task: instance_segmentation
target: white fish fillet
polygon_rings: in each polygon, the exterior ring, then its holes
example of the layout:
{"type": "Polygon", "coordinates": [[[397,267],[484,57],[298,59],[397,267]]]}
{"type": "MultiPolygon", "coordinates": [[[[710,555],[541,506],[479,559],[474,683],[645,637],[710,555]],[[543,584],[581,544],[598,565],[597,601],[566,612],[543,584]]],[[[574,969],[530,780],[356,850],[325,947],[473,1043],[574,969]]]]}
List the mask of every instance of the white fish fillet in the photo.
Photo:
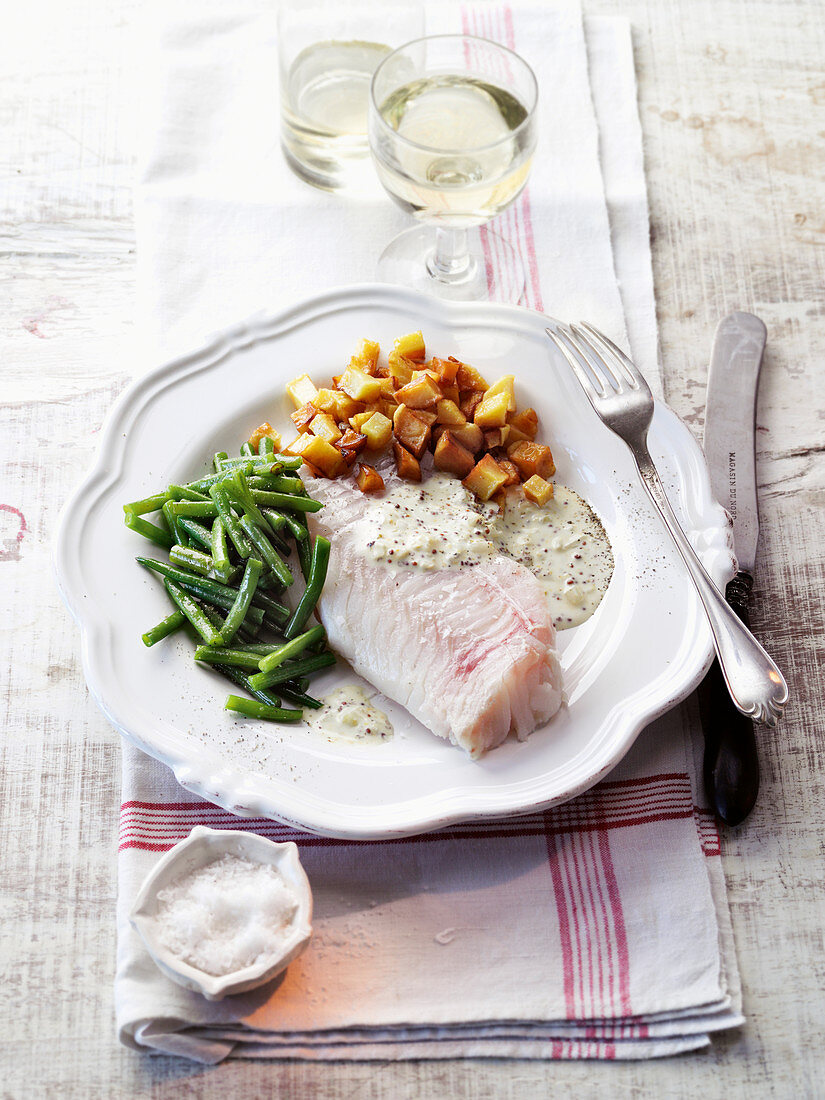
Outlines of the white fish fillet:
{"type": "Polygon", "coordinates": [[[526,568],[505,555],[495,555],[474,566],[426,571],[376,561],[367,555],[352,528],[375,500],[360,492],[350,479],[332,480],[308,479],[308,491],[325,506],[310,518],[312,533],[326,535],[332,542],[331,560],[319,610],[332,647],[381,692],[402,705],[429,730],[466,750],[474,759],[503,742],[512,731],[521,741],[556,712],[561,704],[561,671],[554,647],[555,629],[540,584],[526,568]]]}

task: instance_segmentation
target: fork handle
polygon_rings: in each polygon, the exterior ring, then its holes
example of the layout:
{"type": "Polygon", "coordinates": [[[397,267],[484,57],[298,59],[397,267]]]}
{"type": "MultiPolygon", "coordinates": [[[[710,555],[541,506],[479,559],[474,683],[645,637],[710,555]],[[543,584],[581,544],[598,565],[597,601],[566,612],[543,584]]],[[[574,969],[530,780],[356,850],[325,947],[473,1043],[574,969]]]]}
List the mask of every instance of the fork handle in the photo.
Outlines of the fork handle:
{"type": "Polygon", "coordinates": [[[657,471],[647,447],[645,440],[630,444],[645,489],[668,529],[684,562],[704,608],[712,633],[716,653],[728,690],[737,709],[754,720],[774,727],[788,699],[788,690],[785,680],[774,662],[729,605],[702,565],[685,534],[666,496],[657,471]]]}

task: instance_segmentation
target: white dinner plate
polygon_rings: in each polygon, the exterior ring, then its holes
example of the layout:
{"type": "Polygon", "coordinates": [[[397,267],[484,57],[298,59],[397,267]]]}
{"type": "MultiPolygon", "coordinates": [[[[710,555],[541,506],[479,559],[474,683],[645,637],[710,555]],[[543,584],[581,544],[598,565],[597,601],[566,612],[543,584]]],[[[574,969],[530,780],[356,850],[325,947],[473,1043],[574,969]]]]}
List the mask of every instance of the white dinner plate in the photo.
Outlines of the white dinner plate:
{"type": "MultiPolygon", "coordinates": [[[[598,781],[622,758],[646,724],[690,693],[711,661],[711,635],[691,583],[638,481],[628,448],[599,422],[566,364],[545,334],[543,316],[506,305],[447,303],[386,286],[357,286],[324,294],[280,315],[240,324],[195,353],[154,370],[125,390],[109,416],[96,465],[64,508],[54,556],[58,584],[81,629],[84,667],[90,689],[103,711],[124,736],[171,767],[182,786],[240,815],[270,817],[310,831],[338,837],[375,838],[423,832],[456,822],[536,811],[570,798],[598,781]],[[596,614],[583,625],[558,635],[567,705],[523,743],[510,740],[477,762],[429,733],[396,704],[384,702],[396,736],[378,745],[349,745],[320,738],[303,726],[279,726],[231,715],[222,706],[231,687],[219,675],[194,664],[190,640],[176,635],[147,650],[140,635],[169,611],[162,584],[133,561],[152,547],[124,526],[122,504],[206,473],[216,449],[233,453],[262,419],[286,430],[291,407],[283,387],[303,371],[320,381],[340,371],[365,335],[389,347],[396,336],[421,327],[432,353],[467,360],[488,377],[515,373],[519,406],[534,405],[540,416],[540,439],[552,445],[558,480],[586,497],[608,531],[616,562],[611,584],[596,614]]],[[[649,443],[674,507],[710,575],[721,587],[734,572],[726,513],[713,499],[702,453],[686,426],[666,406],[658,404],[649,443]]],[[[341,661],[312,682],[314,695],[359,679],[341,661]]]]}

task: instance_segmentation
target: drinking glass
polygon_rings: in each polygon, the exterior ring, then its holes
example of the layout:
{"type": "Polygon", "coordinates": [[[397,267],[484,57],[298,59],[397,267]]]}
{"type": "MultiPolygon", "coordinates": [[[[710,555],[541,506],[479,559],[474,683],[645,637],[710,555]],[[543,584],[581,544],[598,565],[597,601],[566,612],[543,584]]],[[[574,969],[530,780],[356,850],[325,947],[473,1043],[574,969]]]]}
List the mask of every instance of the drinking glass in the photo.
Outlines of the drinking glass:
{"type": "Polygon", "coordinates": [[[278,45],[281,98],[281,144],[286,160],[294,172],[308,183],[327,190],[375,184],[369,161],[367,118],[370,82],[378,64],[393,48],[423,33],[423,9],[419,4],[384,5],[332,2],[321,0],[284,0],[278,10],[278,45]]]}
{"type": "Polygon", "coordinates": [[[397,49],[380,63],[372,80],[370,96],[369,141],[378,176],[392,199],[421,224],[395,237],[379,259],[378,277],[451,299],[519,301],[526,278],[521,260],[509,244],[486,228],[479,233],[469,233],[496,216],[519,195],[527,180],[536,144],[537,81],[529,65],[515,53],[492,41],[465,35],[446,35],[419,39],[397,49]],[[496,262],[487,264],[485,250],[496,262]]]}

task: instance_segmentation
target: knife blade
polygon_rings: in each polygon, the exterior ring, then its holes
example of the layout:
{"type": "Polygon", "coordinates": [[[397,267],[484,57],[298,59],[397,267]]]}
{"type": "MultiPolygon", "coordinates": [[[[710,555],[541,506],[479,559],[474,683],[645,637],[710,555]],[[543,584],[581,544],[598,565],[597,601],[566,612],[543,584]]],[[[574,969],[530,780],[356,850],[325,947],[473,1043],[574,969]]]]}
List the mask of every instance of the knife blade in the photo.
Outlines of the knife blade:
{"type": "MultiPolygon", "coordinates": [[[[759,376],[767,335],[765,324],[753,314],[735,311],[721,320],[716,331],[708,376],[704,445],[714,495],[730,514],[733,524],[734,549],[740,569],[726,587],[726,600],[748,626],[748,606],[752,587],[759,528],[756,480],[755,419],[759,376]]],[[[759,762],[753,722],[738,711],[730,699],[719,664],[715,660],[698,692],[705,741],[703,770],[706,790],[717,816],[730,827],[740,824],[752,810],[759,790],[759,762]]]]}

